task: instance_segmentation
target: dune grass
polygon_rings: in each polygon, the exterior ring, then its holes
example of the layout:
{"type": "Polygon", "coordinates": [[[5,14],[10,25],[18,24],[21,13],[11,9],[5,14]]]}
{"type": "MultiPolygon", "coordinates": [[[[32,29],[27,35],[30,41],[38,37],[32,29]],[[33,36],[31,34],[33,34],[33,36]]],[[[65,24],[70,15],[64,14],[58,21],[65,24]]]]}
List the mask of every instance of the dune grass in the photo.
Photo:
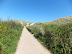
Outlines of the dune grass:
{"type": "Polygon", "coordinates": [[[28,26],[27,29],[33,34],[34,34],[35,37],[46,47],[54,54],[71,54],[72,52],[72,21],[67,21],[69,22],[65,21],[67,22],[61,22],[57,23],[59,22],[55,22],[41,23],[37,23],[32,26],[28,26]]]}
{"type": "Polygon", "coordinates": [[[14,54],[14,53],[16,50],[17,44],[21,34],[23,27],[22,28],[21,24],[16,23],[12,21],[1,21],[0,19],[0,54],[14,54]]]}

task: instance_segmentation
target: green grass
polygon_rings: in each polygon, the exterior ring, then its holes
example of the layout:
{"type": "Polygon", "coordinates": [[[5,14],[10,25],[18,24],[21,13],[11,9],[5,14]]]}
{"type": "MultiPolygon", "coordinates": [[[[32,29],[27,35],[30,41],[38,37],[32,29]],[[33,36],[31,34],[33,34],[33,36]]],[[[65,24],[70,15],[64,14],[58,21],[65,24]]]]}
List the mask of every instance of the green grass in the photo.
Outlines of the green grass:
{"type": "Polygon", "coordinates": [[[54,54],[71,54],[72,52],[72,20],[70,21],[68,21],[64,22],[66,21],[62,22],[55,22],[41,23],[37,23],[32,26],[28,26],[27,29],[33,34],[34,34],[35,37],[46,47],[54,54]]]}
{"type": "Polygon", "coordinates": [[[12,21],[0,21],[0,54],[14,54],[14,53],[16,50],[18,41],[20,37],[23,27],[22,28],[21,24],[16,23],[12,21]]]}

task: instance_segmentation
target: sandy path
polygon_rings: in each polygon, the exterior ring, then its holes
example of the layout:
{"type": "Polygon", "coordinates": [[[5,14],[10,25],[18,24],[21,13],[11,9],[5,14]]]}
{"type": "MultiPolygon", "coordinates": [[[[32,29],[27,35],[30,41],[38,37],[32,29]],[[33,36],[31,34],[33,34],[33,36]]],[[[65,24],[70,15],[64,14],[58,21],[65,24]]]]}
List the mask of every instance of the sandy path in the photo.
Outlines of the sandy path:
{"type": "Polygon", "coordinates": [[[15,54],[51,54],[48,50],[43,47],[37,40],[38,39],[35,39],[33,35],[25,28],[24,28],[21,36],[19,41],[17,49],[15,54]]]}

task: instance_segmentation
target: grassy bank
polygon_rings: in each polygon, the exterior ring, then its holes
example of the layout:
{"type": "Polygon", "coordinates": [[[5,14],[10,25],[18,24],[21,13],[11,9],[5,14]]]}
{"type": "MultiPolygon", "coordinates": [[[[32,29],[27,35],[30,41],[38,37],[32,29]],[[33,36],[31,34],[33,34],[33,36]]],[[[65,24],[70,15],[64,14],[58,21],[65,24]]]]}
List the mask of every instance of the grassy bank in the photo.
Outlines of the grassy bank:
{"type": "Polygon", "coordinates": [[[16,50],[17,44],[21,34],[23,27],[22,28],[21,24],[16,23],[12,21],[1,21],[0,19],[0,54],[14,54],[14,53],[16,50]]]}
{"type": "Polygon", "coordinates": [[[46,47],[54,54],[71,54],[72,52],[72,21],[67,21],[69,22],[65,21],[67,22],[61,22],[57,23],[59,22],[55,22],[41,23],[37,23],[32,26],[28,26],[27,29],[33,34],[34,34],[35,37],[46,47]]]}

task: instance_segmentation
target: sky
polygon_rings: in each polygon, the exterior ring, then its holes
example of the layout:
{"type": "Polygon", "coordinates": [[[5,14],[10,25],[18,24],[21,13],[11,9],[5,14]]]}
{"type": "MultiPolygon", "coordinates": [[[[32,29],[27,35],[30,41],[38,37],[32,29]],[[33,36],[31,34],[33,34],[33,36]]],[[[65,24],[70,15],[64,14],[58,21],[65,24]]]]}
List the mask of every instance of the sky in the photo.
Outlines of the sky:
{"type": "Polygon", "coordinates": [[[23,21],[36,23],[37,22],[45,22],[52,21],[59,18],[63,17],[72,16],[72,0],[0,0],[0,19],[5,20],[9,19],[14,20],[23,20],[23,21]]]}

